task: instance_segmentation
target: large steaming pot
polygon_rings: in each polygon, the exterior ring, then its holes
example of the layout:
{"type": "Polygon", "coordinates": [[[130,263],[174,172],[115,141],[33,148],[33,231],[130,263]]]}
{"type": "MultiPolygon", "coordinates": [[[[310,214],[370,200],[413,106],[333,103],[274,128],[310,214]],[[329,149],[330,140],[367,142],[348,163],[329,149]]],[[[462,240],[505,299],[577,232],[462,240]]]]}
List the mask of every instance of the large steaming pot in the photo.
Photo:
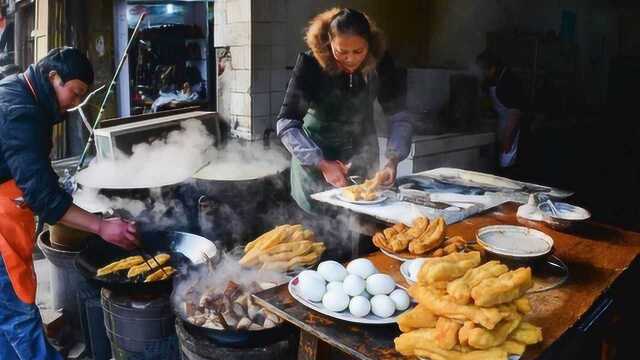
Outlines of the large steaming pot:
{"type": "Polygon", "coordinates": [[[269,221],[269,211],[281,205],[288,200],[289,195],[288,174],[288,169],[283,169],[271,174],[254,178],[218,179],[208,176],[203,176],[204,172],[197,173],[193,176],[199,211],[198,219],[200,230],[205,237],[218,240],[223,247],[230,248],[235,246],[240,242],[254,238],[272,226],[269,221]]]}
{"type": "MultiPolygon", "coordinates": [[[[141,223],[151,225],[150,230],[168,230],[197,232],[198,228],[197,217],[197,200],[192,199],[190,187],[186,182],[188,178],[175,180],[170,182],[159,182],[147,184],[133,184],[125,186],[101,183],[97,181],[87,180],[83,175],[83,169],[76,175],[79,191],[88,191],[102,195],[112,200],[117,198],[129,200],[137,200],[142,202],[146,208],[134,219],[141,223]],[[152,215],[154,208],[159,207],[162,202],[163,215],[152,215]]],[[[77,202],[77,205],[89,211],[107,213],[114,210],[120,214],[130,217],[126,212],[122,213],[121,209],[109,209],[97,208],[95,203],[82,204],[77,202]]]]}

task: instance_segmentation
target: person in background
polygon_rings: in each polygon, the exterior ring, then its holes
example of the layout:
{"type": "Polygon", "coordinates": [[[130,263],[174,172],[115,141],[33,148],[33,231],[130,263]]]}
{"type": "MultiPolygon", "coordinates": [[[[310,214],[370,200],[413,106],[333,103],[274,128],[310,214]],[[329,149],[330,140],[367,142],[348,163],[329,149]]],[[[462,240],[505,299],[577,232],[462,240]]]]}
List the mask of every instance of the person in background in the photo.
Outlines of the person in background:
{"type": "Polygon", "coordinates": [[[0,360],[62,359],[47,341],[35,301],[37,283],[32,258],[34,245],[35,225],[34,214],[42,221],[51,224],[61,223],[70,227],[97,234],[106,241],[126,249],[133,249],[137,243],[136,227],[127,221],[119,219],[105,220],[74,205],[71,196],[59,186],[58,179],[51,166],[49,156],[52,146],[52,130],[54,125],[62,121],[67,110],[78,105],[86,94],[94,79],[93,69],[87,57],[77,49],[66,47],[51,50],[47,56],[21,74],[12,75],[0,81],[0,319],[0,360]]]}
{"type": "Polygon", "coordinates": [[[399,74],[390,55],[386,50],[382,33],[366,15],[354,9],[334,8],[321,13],[311,20],[305,39],[310,51],[299,54],[277,121],[277,135],[292,155],[291,172],[291,193],[296,202],[308,215],[321,211],[310,201],[310,195],[334,187],[343,187],[350,184],[347,179],[349,173],[370,177],[378,168],[378,142],[373,116],[373,102],[377,97],[389,122],[389,140],[386,155],[386,162],[381,170],[384,174],[384,185],[391,185],[395,180],[398,163],[408,155],[411,141],[412,127],[410,116],[406,109],[406,85],[399,74]]]}
{"type": "Polygon", "coordinates": [[[476,62],[483,72],[484,80],[488,88],[488,94],[491,99],[493,107],[498,116],[498,125],[497,132],[499,156],[499,164],[502,175],[509,177],[512,174],[518,158],[522,125],[523,113],[526,101],[523,91],[522,84],[508,66],[504,65],[498,57],[486,50],[477,57],[476,62]]]}
{"type": "Polygon", "coordinates": [[[0,9],[0,65],[5,65],[14,63],[14,23],[7,18],[7,6],[2,6],[0,9]]]}

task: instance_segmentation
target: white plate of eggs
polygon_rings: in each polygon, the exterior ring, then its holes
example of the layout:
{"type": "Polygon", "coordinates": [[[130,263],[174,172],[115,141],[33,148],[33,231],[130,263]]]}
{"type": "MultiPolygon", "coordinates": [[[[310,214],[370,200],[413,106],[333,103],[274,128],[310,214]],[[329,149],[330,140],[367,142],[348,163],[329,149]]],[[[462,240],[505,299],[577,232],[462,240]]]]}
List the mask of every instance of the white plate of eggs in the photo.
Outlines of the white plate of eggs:
{"type": "Polygon", "coordinates": [[[397,317],[412,306],[410,297],[405,289],[396,284],[391,276],[379,272],[370,260],[363,258],[352,260],[346,267],[336,261],[325,261],[319,264],[316,270],[305,270],[289,282],[288,288],[291,295],[302,304],[325,315],[342,320],[356,323],[373,324],[384,324],[395,323],[397,317]]]}

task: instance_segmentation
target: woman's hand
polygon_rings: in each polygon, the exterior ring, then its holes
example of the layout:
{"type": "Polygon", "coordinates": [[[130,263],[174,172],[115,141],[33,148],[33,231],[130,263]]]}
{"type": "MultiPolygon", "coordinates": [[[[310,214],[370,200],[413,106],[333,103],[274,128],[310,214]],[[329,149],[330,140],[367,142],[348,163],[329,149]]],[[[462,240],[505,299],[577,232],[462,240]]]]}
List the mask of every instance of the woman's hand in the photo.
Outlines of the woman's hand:
{"type": "Polygon", "coordinates": [[[382,175],[382,181],[381,186],[389,187],[393,185],[396,179],[398,162],[400,162],[395,158],[391,158],[380,172],[382,175]]]}
{"type": "Polygon", "coordinates": [[[326,181],[331,185],[335,187],[343,187],[347,186],[346,176],[348,172],[349,168],[343,164],[339,161],[320,160],[318,167],[321,171],[326,181]]]}

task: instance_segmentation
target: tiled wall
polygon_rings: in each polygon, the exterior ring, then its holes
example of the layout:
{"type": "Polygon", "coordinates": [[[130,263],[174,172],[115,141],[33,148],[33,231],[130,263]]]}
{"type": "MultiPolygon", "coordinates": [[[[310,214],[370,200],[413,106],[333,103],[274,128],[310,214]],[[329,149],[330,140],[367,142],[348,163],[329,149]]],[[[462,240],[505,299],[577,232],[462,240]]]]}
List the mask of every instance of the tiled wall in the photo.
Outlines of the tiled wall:
{"type": "Polygon", "coordinates": [[[215,22],[214,27],[215,47],[229,47],[231,59],[228,63],[224,74],[218,78],[219,88],[218,98],[219,102],[218,106],[220,114],[231,126],[233,134],[242,138],[254,140],[261,139],[266,128],[275,127],[275,120],[280,108],[290,73],[286,68],[286,35],[287,0],[217,0],[214,5],[215,22]]]}

